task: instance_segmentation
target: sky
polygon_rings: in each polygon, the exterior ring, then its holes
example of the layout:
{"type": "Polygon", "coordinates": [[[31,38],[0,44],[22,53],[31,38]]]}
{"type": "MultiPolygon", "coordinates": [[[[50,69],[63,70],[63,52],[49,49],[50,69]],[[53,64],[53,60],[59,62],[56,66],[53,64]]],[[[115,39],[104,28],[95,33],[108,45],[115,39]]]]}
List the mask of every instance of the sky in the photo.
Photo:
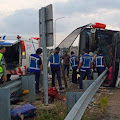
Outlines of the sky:
{"type": "Polygon", "coordinates": [[[55,20],[56,22],[56,45],[57,45],[67,36],[75,29],[86,24],[91,23],[100,22],[106,24],[108,30],[109,29],[116,30],[120,30],[120,0],[70,0],[0,0],[0,6],[1,4],[0,11],[0,34],[3,35],[18,35],[31,37],[35,36],[39,36],[39,9],[48,5],[51,4],[53,5],[53,23],[55,29],[55,20]],[[57,18],[62,18],[57,20],[56,21],[57,18]]]}

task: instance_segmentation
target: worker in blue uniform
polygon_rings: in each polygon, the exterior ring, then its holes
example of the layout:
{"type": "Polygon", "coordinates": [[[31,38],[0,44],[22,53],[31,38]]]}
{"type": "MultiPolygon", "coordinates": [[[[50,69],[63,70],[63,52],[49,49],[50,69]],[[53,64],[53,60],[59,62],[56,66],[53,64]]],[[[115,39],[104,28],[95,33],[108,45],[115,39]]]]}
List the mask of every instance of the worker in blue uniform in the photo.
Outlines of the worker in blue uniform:
{"type": "Polygon", "coordinates": [[[42,52],[42,50],[43,49],[39,48],[36,50],[36,54],[31,54],[30,57],[30,64],[29,68],[30,72],[34,73],[35,75],[35,79],[36,83],[35,86],[36,93],[39,93],[40,92],[39,89],[40,73],[43,69],[42,60],[40,56],[42,52]]]}
{"type": "Polygon", "coordinates": [[[83,83],[82,82],[85,78],[87,75],[87,79],[90,80],[91,78],[91,72],[93,72],[93,60],[92,55],[91,57],[88,53],[88,50],[87,49],[83,49],[83,54],[80,58],[80,59],[77,71],[81,70],[80,71],[80,77],[79,81],[80,89],[83,89],[83,83]]]}
{"type": "Polygon", "coordinates": [[[63,90],[64,88],[62,86],[61,77],[60,64],[60,54],[59,56],[60,48],[58,47],[56,47],[54,53],[49,56],[48,61],[49,62],[50,60],[50,64],[52,75],[52,87],[56,86],[55,85],[55,75],[56,73],[57,77],[59,85],[59,90],[63,90]]]}
{"type": "Polygon", "coordinates": [[[78,59],[76,55],[75,55],[73,51],[71,51],[70,62],[73,70],[72,75],[72,83],[77,83],[77,71],[76,71],[78,67],[78,59]]]}
{"type": "Polygon", "coordinates": [[[96,69],[98,73],[99,76],[105,69],[107,69],[106,61],[105,60],[105,56],[103,54],[102,50],[100,50],[99,49],[98,54],[95,59],[95,63],[96,69]]]}

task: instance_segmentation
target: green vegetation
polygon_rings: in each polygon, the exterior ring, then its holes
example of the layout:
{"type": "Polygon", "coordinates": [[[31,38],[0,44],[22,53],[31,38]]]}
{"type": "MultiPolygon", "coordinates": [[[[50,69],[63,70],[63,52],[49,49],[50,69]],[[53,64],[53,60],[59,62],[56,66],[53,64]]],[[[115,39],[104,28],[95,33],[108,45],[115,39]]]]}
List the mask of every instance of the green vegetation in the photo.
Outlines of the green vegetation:
{"type": "Polygon", "coordinates": [[[88,118],[85,114],[83,115],[81,120],[88,120],[88,118]]]}
{"type": "Polygon", "coordinates": [[[52,109],[51,110],[49,109],[50,110],[41,109],[37,111],[37,115],[35,116],[37,116],[35,120],[64,120],[64,118],[65,118],[67,114],[65,106],[65,103],[61,101],[62,102],[58,102],[54,103],[57,105],[52,109]]]}
{"type": "Polygon", "coordinates": [[[104,110],[107,106],[108,100],[108,96],[104,96],[104,97],[100,99],[100,106],[102,113],[104,110]]]}

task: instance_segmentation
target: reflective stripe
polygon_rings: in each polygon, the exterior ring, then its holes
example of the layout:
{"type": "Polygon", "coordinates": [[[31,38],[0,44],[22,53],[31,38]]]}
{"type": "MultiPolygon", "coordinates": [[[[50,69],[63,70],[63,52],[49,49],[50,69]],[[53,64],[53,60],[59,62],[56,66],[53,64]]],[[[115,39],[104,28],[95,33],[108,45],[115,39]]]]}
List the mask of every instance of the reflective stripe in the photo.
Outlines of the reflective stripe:
{"type": "Polygon", "coordinates": [[[86,72],[86,70],[80,69],[80,71],[86,72]]]}
{"type": "Polygon", "coordinates": [[[51,63],[51,65],[59,65],[61,63],[51,63]]]}
{"type": "Polygon", "coordinates": [[[39,68],[29,67],[30,69],[39,70],[41,69],[39,68]]]}
{"type": "Polygon", "coordinates": [[[31,54],[30,59],[30,65],[29,69],[33,71],[33,70],[35,71],[37,71],[35,70],[40,71],[39,65],[38,62],[40,59],[40,57],[39,56],[35,54],[31,54]]]}
{"type": "Polygon", "coordinates": [[[14,72],[17,76],[18,75],[17,70],[15,68],[14,72]]]}
{"type": "Polygon", "coordinates": [[[71,67],[77,67],[79,65],[74,65],[71,67]]]}
{"type": "Polygon", "coordinates": [[[25,70],[25,74],[27,74],[27,71],[26,66],[24,66],[25,70]]]}
{"type": "Polygon", "coordinates": [[[53,53],[52,57],[53,55],[53,63],[50,64],[56,64],[54,65],[60,64],[60,56],[59,58],[59,62],[57,63],[55,63],[55,57],[53,53]]]}
{"type": "Polygon", "coordinates": [[[9,74],[24,75],[27,73],[27,72],[24,66],[20,67],[19,67],[13,70],[9,70],[9,74]]]}
{"type": "Polygon", "coordinates": [[[9,70],[10,74],[14,74],[13,73],[10,69],[10,72],[9,70]]]}
{"type": "Polygon", "coordinates": [[[4,54],[0,53],[0,75],[3,75],[3,70],[1,62],[2,60],[3,55],[4,54]]]}
{"type": "Polygon", "coordinates": [[[70,58],[71,66],[73,67],[77,67],[78,65],[76,61],[76,56],[74,55],[73,54],[70,58]]]}
{"type": "Polygon", "coordinates": [[[90,66],[91,61],[91,57],[87,56],[83,57],[81,58],[83,58],[83,62],[82,67],[85,68],[90,68],[91,64],[90,66]],[[87,62],[87,63],[86,64],[86,62],[87,62]]]}
{"type": "Polygon", "coordinates": [[[60,58],[59,54],[53,54],[50,59],[50,63],[51,67],[60,67],[60,58]]]}
{"type": "Polygon", "coordinates": [[[103,56],[97,56],[96,59],[96,67],[104,67],[103,56]],[[100,61],[100,63],[98,63],[98,58],[100,61]]]}
{"type": "Polygon", "coordinates": [[[22,68],[18,68],[20,74],[23,75],[23,73],[21,69],[22,68]]]}

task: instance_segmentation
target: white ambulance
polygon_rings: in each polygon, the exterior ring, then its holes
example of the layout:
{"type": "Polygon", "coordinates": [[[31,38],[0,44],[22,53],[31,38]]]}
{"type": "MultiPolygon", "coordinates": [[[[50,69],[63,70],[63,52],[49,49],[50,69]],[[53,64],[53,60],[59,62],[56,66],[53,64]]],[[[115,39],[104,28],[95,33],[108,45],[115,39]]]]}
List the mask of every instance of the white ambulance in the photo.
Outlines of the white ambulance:
{"type": "Polygon", "coordinates": [[[16,35],[18,36],[0,36],[0,46],[5,46],[6,48],[6,54],[5,52],[4,57],[6,62],[7,74],[23,75],[27,74],[27,69],[29,66],[29,58],[30,54],[34,54],[39,46],[39,38],[36,38],[32,37],[28,39],[26,38],[20,37],[22,36],[16,35]]]}

